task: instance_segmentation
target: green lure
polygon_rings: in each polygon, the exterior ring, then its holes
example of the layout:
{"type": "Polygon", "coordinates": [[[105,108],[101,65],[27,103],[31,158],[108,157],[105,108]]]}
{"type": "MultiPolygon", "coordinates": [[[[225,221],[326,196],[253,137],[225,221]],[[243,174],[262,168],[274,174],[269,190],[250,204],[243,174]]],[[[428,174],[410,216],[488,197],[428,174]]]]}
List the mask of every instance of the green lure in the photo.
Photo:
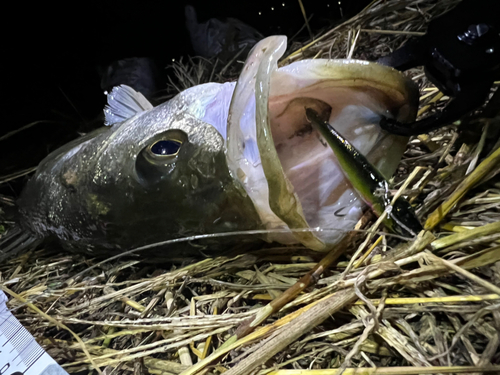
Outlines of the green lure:
{"type": "MultiPolygon", "coordinates": [[[[333,128],[329,123],[322,120],[319,116],[317,112],[310,108],[306,108],[306,115],[313,127],[317,129],[331,147],[339,162],[346,176],[361,197],[373,210],[379,216],[390,207],[392,198],[390,196],[387,182],[378,169],[374,166],[346,139],[333,128]]],[[[398,198],[384,221],[385,226],[392,232],[406,236],[414,236],[423,229],[410,204],[404,198],[398,198]]]]}

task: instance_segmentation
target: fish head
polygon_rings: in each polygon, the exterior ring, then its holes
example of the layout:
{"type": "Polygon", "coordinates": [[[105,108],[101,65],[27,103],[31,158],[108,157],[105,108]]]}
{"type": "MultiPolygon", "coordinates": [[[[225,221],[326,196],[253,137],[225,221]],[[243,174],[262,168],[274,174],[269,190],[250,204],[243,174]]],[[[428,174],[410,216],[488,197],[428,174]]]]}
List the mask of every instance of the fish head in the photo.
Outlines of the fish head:
{"type": "MultiPolygon", "coordinates": [[[[132,247],[165,239],[215,232],[258,228],[258,221],[253,204],[244,190],[234,182],[226,162],[224,138],[216,127],[202,120],[194,98],[202,96],[209,98],[214,108],[219,108],[216,102],[218,93],[231,88],[211,84],[186,91],[170,101],[154,108],[144,108],[135,115],[123,121],[116,122],[78,139],[57,150],[40,163],[36,173],[26,186],[18,203],[25,222],[39,235],[54,234],[65,243],[77,247],[84,243],[87,249],[95,247],[132,247]]],[[[205,116],[212,116],[212,122],[220,127],[218,113],[204,111],[205,116]]],[[[111,114],[107,121],[113,121],[111,114]]]]}

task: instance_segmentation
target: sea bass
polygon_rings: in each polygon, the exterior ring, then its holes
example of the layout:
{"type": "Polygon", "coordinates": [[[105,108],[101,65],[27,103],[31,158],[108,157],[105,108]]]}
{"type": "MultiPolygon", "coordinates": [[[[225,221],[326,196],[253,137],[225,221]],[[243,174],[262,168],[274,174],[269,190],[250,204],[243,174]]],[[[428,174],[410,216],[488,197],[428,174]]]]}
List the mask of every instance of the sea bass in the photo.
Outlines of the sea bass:
{"type": "MultiPolygon", "coordinates": [[[[306,118],[305,108],[311,108],[332,125],[375,165],[387,179],[393,174],[405,149],[408,138],[386,134],[377,126],[382,115],[404,122],[415,120],[419,92],[413,82],[391,68],[364,61],[315,59],[296,62],[278,69],[277,62],[286,50],[286,36],[274,36],[261,40],[250,53],[237,82],[202,84],[183,91],[171,100],[154,107],[139,93],[125,86],[115,88],[109,95],[105,111],[107,126],[79,138],[48,155],[40,164],[34,176],[29,180],[18,201],[23,226],[37,237],[55,236],[68,248],[100,253],[107,249],[117,252],[152,243],[193,235],[261,229],[281,229],[260,235],[259,239],[287,244],[300,243],[315,251],[326,251],[354,226],[363,211],[363,204],[343,174],[335,155],[306,118]],[[334,228],[321,232],[294,231],[294,228],[334,228]]],[[[222,242],[215,238],[213,244],[222,242]]]]}

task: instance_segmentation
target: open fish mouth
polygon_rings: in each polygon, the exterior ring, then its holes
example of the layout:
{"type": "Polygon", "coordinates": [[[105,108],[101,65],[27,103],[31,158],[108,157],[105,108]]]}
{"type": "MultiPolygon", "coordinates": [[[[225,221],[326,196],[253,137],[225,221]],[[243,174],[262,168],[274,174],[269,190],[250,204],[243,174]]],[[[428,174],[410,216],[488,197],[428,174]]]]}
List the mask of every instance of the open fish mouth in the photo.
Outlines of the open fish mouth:
{"type": "Polygon", "coordinates": [[[258,43],[250,53],[234,90],[228,115],[227,140],[227,161],[233,176],[239,180],[253,201],[265,228],[333,228],[337,230],[322,233],[298,232],[287,234],[269,234],[267,239],[287,243],[299,242],[314,250],[324,251],[339,240],[347,230],[351,230],[361,215],[362,204],[345,178],[334,154],[306,119],[305,108],[312,108],[349,140],[388,178],[393,174],[405,149],[407,138],[390,135],[382,131],[378,125],[382,115],[393,118],[401,122],[409,122],[415,118],[418,102],[418,91],[415,85],[396,70],[365,61],[351,60],[303,60],[278,69],[277,62],[286,50],[286,36],[268,37],[258,43]],[[335,215],[340,209],[344,216],[335,215]]]}

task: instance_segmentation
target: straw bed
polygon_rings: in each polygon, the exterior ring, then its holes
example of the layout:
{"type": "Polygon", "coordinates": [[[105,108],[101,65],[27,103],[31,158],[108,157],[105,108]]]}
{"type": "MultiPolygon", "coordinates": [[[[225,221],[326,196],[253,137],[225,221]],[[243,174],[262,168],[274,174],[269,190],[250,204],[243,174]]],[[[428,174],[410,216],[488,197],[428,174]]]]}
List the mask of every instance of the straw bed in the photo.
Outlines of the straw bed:
{"type": "MultiPolygon", "coordinates": [[[[374,227],[376,219],[367,211],[354,231],[328,255],[318,255],[299,247],[272,247],[237,256],[206,259],[180,266],[144,264],[140,257],[100,262],[89,256],[68,254],[58,249],[42,247],[0,264],[0,287],[11,296],[8,307],[46,350],[70,373],[95,369],[105,374],[253,374],[286,375],[375,374],[500,373],[500,185],[499,180],[500,148],[485,151],[489,141],[486,130],[499,124],[498,109],[493,109],[494,116],[475,115],[461,121],[476,132],[476,137],[460,137],[457,124],[411,139],[390,188],[409,198],[426,229],[414,240],[391,236],[374,227]]],[[[281,65],[307,58],[353,58],[373,60],[401,46],[408,38],[424,33],[428,20],[456,6],[457,1],[421,1],[376,0],[352,19],[320,33],[309,43],[293,42],[281,65]]],[[[211,80],[226,81],[238,77],[233,63],[222,67],[213,61],[192,59],[186,63],[175,64],[170,89],[174,91],[211,80]]],[[[447,100],[428,81],[420,68],[406,72],[421,86],[421,116],[443,107],[447,100]]]]}

